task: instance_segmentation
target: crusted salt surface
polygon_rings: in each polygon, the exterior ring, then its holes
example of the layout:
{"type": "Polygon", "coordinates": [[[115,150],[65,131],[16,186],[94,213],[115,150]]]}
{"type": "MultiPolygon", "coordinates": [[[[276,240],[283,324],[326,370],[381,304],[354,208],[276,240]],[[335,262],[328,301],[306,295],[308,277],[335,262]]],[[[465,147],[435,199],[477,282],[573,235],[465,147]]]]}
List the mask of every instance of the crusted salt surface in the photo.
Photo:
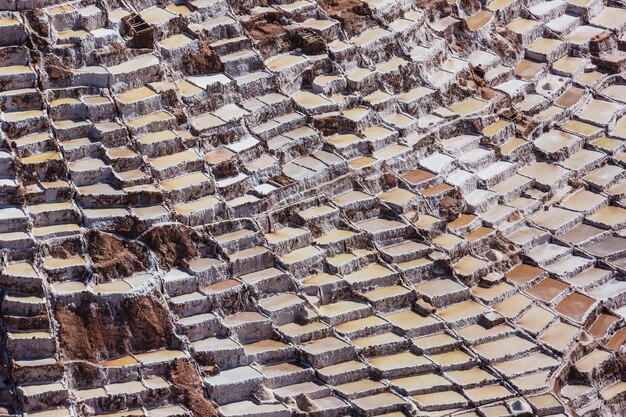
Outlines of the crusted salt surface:
{"type": "Polygon", "coordinates": [[[0,2],[0,296],[2,327],[0,414],[47,417],[104,416],[286,417],[306,413],[328,417],[347,415],[623,415],[625,410],[626,272],[626,10],[621,2],[496,0],[487,2],[379,0],[305,1],[5,0],[0,2]]]}

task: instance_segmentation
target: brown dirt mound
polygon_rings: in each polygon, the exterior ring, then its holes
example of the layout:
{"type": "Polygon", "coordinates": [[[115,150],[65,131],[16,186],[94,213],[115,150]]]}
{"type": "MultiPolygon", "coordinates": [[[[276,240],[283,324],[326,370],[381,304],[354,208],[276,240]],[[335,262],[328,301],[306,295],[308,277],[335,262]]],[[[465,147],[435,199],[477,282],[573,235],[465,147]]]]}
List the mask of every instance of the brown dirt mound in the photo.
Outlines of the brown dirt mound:
{"type": "Polygon", "coordinates": [[[317,2],[330,16],[340,21],[344,29],[347,33],[349,37],[355,36],[367,29],[378,25],[376,21],[371,17],[371,12],[368,5],[358,0],[321,0],[317,2]]]}
{"type": "Polygon", "coordinates": [[[223,66],[217,55],[209,46],[209,42],[201,39],[198,50],[192,50],[181,60],[182,70],[186,75],[205,74],[219,72],[223,72],[223,66]]]}
{"type": "Polygon", "coordinates": [[[187,228],[179,224],[167,224],[169,225],[158,226],[151,229],[144,234],[142,241],[148,245],[150,249],[158,255],[159,259],[159,263],[162,268],[168,270],[175,266],[181,265],[183,261],[198,255],[198,252],[194,240],[187,228]]]}
{"type": "Polygon", "coordinates": [[[60,344],[66,359],[81,359],[96,362],[109,356],[113,357],[123,355],[126,349],[123,343],[124,336],[122,331],[114,328],[112,324],[106,324],[99,309],[90,309],[87,305],[80,308],[74,308],[58,305],[55,311],[56,318],[59,323],[59,336],[60,344]]]}
{"type": "Polygon", "coordinates": [[[136,242],[125,242],[114,235],[97,230],[91,230],[87,236],[88,242],[88,251],[93,263],[93,271],[106,281],[130,276],[137,272],[147,270],[147,259],[145,251],[141,245],[136,242]]]}
{"type": "Polygon", "coordinates": [[[59,337],[62,350],[67,359],[80,359],[95,362],[126,355],[130,352],[142,352],[153,349],[171,346],[176,342],[171,321],[167,309],[155,296],[147,295],[129,297],[123,300],[117,309],[92,297],[86,298],[77,306],[65,306],[58,303],[55,310],[56,317],[59,323],[59,337]]]}
{"type": "Polygon", "coordinates": [[[458,217],[462,210],[464,205],[462,197],[458,191],[453,195],[444,197],[440,200],[439,205],[439,215],[448,221],[452,221],[458,217]]]}
{"type": "Polygon", "coordinates": [[[104,373],[100,367],[92,363],[85,361],[73,361],[65,363],[65,370],[70,377],[69,380],[72,381],[73,386],[77,388],[89,388],[101,386],[105,384],[105,380],[104,373]]]}
{"type": "Polygon", "coordinates": [[[218,414],[214,405],[202,395],[203,389],[203,385],[200,377],[195,367],[185,360],[176,359],[172,364],[168,370],[168,378],[173,385],[173,395],[178,401],[186,406],[193,413],[194,417],[217,417],[218,414]]]}
{"type": "Polygon", "coordinates": [[[287,24],[282,13],[278,12],[269,12],[256,15],[254,18],[244,22],[244,26],[249,32],[251,37],[256,41],[255,46],[265,58],[269,57],[278,53],[292,49],[293,45],[290,44],[288,30],[283,26],[287,24]]]}
{"type": "Polygon", "coordinates": [[[154,299],[147,297],[141,297],[137,299],[125,299],[122,304],[123,311],[126,313],[126,321],[132,335],[131,344],[133,350],[140,351],[165,346],[170,346],[173,338],[173,328],[167,308],[154,299]]]}

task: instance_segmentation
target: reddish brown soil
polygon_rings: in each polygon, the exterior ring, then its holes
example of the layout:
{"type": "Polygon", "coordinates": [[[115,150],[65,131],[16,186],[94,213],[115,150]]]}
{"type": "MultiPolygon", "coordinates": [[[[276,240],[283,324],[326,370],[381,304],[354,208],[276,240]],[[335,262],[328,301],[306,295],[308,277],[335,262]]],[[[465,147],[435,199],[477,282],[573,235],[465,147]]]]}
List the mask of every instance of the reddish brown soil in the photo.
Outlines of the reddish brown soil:
{"type": "Polygon", "coordinates": [[[104,359],[107,355],[120,356],[124,353],[122,342],[123,337],[122,332],[104,323],[99,310],[91,310],[86,307],[82,309],[69,308],[60,305],[55,309],[56,317],[59,323],[59,338],[62,351],[67,359],[79,359],[93,361],[98,361],[100,356],[104,359]]]}
{"type": "Polygon", "coordinates": [[[106,281],[130,276],[137,272],[145,270],[147,268],[145,251],[141,245],[136,242],[124,242],[114,235],[96,230],[92,230],[87,236],[88,240],[88,251],[93,263],[93,271],[106,281]]]}
{"type": "Polygon", "coordinates": [[[264,22],[262,21],[259,22],[255,21],[254,24],[250,25],[250,35],[255,39],[260,42],[269,42],[273,41],[277,37],[282,36],[287,34],[287,31],[283,28],[284,27],[277,22],[270,20],[264,22]]]}
{"type": "Polygon", "coordinates": [[[273,181],[282,186],[286,186],[292,184],[294,181],[287,177],[281,174],[281,175],[276,176],[269,178],[273,181]]]}
{"type": "Polygon", "coordinates": [[[284,27],[287,23],[282,13],[278,12],[269,12],[256,15],[251,19],[244,22],[244,27],[249,31],[250,35],[255,41],[256,48],[260,51],[265,59],[276,54],[293,49],[293,45],[291,45],[287,28],[284,27]]]}
{"type": "Polygon", "coordinates": [[[38,37],[48,38],[50,34],[49,21],[45,13],[42,9],[36,8],[37,9],[32,9],[25,12],[24,16],[30,27],[38,37]]]}
{"type": "Polygon", "coordinates": [[[103,372],[101,374],[101,368],[95,364],[85,361],[72,361],[65,364],[65,370],[70,377],[69,379],[73,382],[73,386],[77,388],[90,388],[100,386],[104,384],[103,372]]]}
{"type": "Polygon", "coordinates": [[[200,377],[195,367],[185,360],[175,360],[168,370],[168,378],[173,386],[172,392],[174,397],[192,411],[194,417],[217,417],[218,414],[214,405],[207,399],[203,396],[203,385],[200,377]]]}
{"type": "Polygon", "coordinates": [[[54,83],[58,85],[70,85],[73,79],[73,74],[70,69],[69,69],[61,63],[55,64],[50,64],[46,65],[45,69],[48,76],[50,80],[54,83]]]}
{"type": "Polygon", "coordinates": [[[463,200],[460,194],[458,192],[453,195],[443,197],[439,203],[439,214],[448,221],[451,221],[457,218],[461,212],[463,208],[463,200]]]}
{"type": "Polygon", "coordinates": [[[378,25],[371,15],[369,7],[364,3],[358,0],[321,0],[317,2],[330,16],[340,21],[349,38],[355,36],[367,29],[378,25]]]}
{"type": "Polygon", "coordinates": [[[62,350],[67,359],[81,359],[95,362],[126,355],[130,352],[142,352],[153,349],[171,346],[175,343],[172,324],[166,307],[157,299],[153,296],[133,296],[123,300],[118,308],[113,309],[110,305],[102,303],[97,299],[86,298],[77,306],[66,306],[58,304],[55,310],[56,317],[59,323],[59,337],[62,350]]]}
{"type": "Polygon", "coordinates": [[[186,75],[205,74],[214,73],[223,71],[223,66],[217,55],[209,46],[209,42],[201,39],[199,43],[199,50],[192,50],[185,55],[181,60],[182,70],[186,75]]]}
{"type": "Polygon", "coordinates": [[[256,47],[261,53],[266,58],[288,50],[301,49],[303,53],[314,55],[326,52],[326,44],[322,38],[313,31],[299,26],[289,25],[281,12],[272,12],[258,15],[244,23],[245,27],[256,42],[256,47]]]}
{"type": "Polygon", "coordinates": [[[150,249],[156,253],[159,258],[159,263],[162,268],[168,270],[175,266],[181,265],[183,261],[198,255],[194,240],[187,228],[179,224],[169,224],[162,226],[158,226],[145,233],[142,237],[142,241],[148,245],[150,249]]]}
{"type": "Polygon", "coordinates": [[[498,114],[504,117],[512,120],[516,125],[516,129],[517,133],[521,138],[525,138],[529,136],[537,127],[537,122],[531,118],[523,114],[514,108],[508,107],[501,110],[498,114]]]}
{"type": "Polygon", "coordinates": [[[519,251],[519,248],[513,243],[499,234],[495,234],[492,238],[490,246],[494,249],[504,253],[508,255],[509,257],[513,259],[514,254],[519,251]]]}
{"type": "Polygon", "coordinates": [[[144,297],[137,298],[128,298],[123,301],[122,305],[122,309],[125,314],[126,322],[132,335],[131,344],[133,351],[143,351],[160,347],[171,346],[173,337],[173,328],[167,308],[154,298],[144,297]]]}
{"type": "Polygon", "coordinates": [[[449,4],[446,0],[416,0],[415,3],[417,7],[423,10],[427,13],[431,20],[437,17],[444,17],[449,15],[452,11],[449,4]]]}

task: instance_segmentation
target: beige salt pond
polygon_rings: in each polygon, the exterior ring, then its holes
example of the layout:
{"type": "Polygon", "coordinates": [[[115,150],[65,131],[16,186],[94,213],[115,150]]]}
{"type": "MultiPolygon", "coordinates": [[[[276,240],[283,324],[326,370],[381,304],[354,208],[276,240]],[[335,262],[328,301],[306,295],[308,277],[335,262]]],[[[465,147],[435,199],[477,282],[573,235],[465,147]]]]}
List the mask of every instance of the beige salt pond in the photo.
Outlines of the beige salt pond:
{"type": "Polygon", "coordinates": [[[519,293],[517,293],[509,298],[501,302],[494,305],[493,309],[497,311],[504,316],[508,318],[512,319],[520,315],[522,311],[529,307],[533,302],[533,300],[526,296],[519,293]]]}
{"type": "MultiPolygon", "coordinates": [[[[334,326],[338,332],[345,334],[356,333],[367,329],[372,328],[386,324],[386,321],[378,316],[373,315],[360,319],[354,320],[334,326]]],[[[357,347],[366,347],[372,344],[378,344],[385,341],[385,337],[379,340],[375,339],[381,336],[380,335],[376,335],[369,338],[354,339],[353,341],[357,347]]]]}
{"type": "Polygon", "coordinates": [[[117,293],[126,292],[132,290],[132,286],[123,280],[117,280],[109,283],[98,284],[93,287],[93,291],[97,294],[112,293],[117,293]]]}
{"type": "Polygon", "coordinates": [[[527,81],[531,80],[539,73],[545,68],[546,64],[544,63],[537,62],[526,59],[522,59],[515,68],[514,71],[515,75],[527,81]]]}
{"type": "Polygon", "coordinates": [[[529,32],[542,23],[535,20],[523,19],[517,19],[506,25],[507,29],[514,33],[520,34],[524,34],[529,32]]]}
{"type": "Polygon", "coordinates": [[[384,316],[385,320],[386,320],[404,331],[407,331],[413,328],[422,326],[426,326],[431,325],[437,323],[437,320],[432,317],[428,316],[423,316],[411,310],[405,310],[405,311],[394,313],[384,316]]]}
{"type": "Polygon", "coordinates": [[[553,68],[560,72],[570,75],[577,71],[577,70],[585,65],[588,61],[587,59],[579,57],[571,56],[566,56],[553,63],[553,68]]]}
{"type": "Polygon", "coordinates": [[[371,166],[373,166],[377,161],[378,160],[372,157],[361,157],[363,158],[358,158],[350,160],[349,163],[350,168],[356,170],[362,169],[371,166]]]}
{"type": "Polygon", "coordinates": [[[26,262],[20,262],[16,263],[11,263],[6,265],[5,273],[14,276],[25,277],[29,277],[33,278],[37,277],[37,273],[31,264],[26,262]]]}
{"type": "Polygon", "coordinates": [[[313,257],[322,255],[324,253],[315,246],[310,245],[305,247],[298,249],[286,254],[281,257],[282,261],[288,264],[293,264],[313,257]]]}
{"type": "Polygon", "coordinates": [[[533,306],[522,315],[516,322],[517,325],[533,334],[537,334],[547,327],[556,317],[553,313],[541,307],[533,306]]]}
{"type": "Polygon", "coordinates": [[[7,76],[16,75],[22,73],[28,73],[33,72],[34,75],[34,73],[30,68],[29,66],[23,65],[13,65],[9,66],[6,66],[0,67],[0,76],[7,76]]]}
{"type": "Polygon", "coordinates": [[[204,90],[197,86],[185,80],[176,83],[176,86],[180,92],[183,97],[192,97],[202,93],[204,90]]]}
{"type": "Polygon", "coordinates": [[[81,291],[86,290],[85,284],[79,281],[69,281],[53,285],[53,288],[56,293],[63,294],[72,293],[81,291]]]}
{"type": "Polygon", "coordinates": [[[57,409],[49,410],[30,413],[29,412],[29,417],[72,417],[72,414],[70,410],[66,408],[59,408],[57,409]]]}
{"type": "Polygon", "coordinates": [[[160,350],[136,354],[133,356],[141,363],[146,365],[178,359],[185,358],[186,356],[184,352],[176,350],[170,349],[163,349],[165,350],[160,350]]]}
{"type": "Polygon", "coordinates": [[[174,208],[174,211],[182,216],[184,216],[199,212],[203,210],[207,210],[215,207],[221,202],[217,198],[209,196],[193,201],[179,205],[174,208]]]}
{"type": "Polygon", "coordinates": [[[619,101],[626,102],[626,84],[614,84],[602,90],[602,93],[608,97],[612,98],[619,101]]]}
{"type": "Polygon", "coordinates": [[[120,103],[124,104],[128,104],[144,100],[150,98],[156,97],[159,95],[147,87],[144,86],[127,92],[125,93],[119,94],[115,97],[120,103]]]}
{"type": "Polygon", "coordinates": [[[336,283],[340,282],[342,279],[340,276],[323,272],[307,278],[302,281],[303,285],[309,286],[321,286],[325,284],[336,283]]]}
{"type": "Polygon", "coordinates": [[[455,391],[442,391],[433,393],[414,395],[410,397],[422,408],[430,409],[435,407],[438,408],[448,409],[454,407],[467,405],[467,399],[463,396],[455,391]]]}
{"type": "Polygon", "coordinates": [[[174,178],[160,183],[161,187],[169,191],[173,191],[187,187],[198,185],[210,181],[210,177],[202,172],[196,172],[194,173],[174,178]]]}
{"type": "Polygon", "coordinates": [[[0,19],[0,27],[10,26],[19,24],[19,23],[16,19],[10,18],[4,18],[0,19]]]}
{"type": "Polygon", "coordinates": [[[540,136],[534,141],[535,146],[547,153],[553,153],[566,148],[570,148],[576,145],[580,140],[580,138],[574,135],[558,130],[551,130],[551,131],[540,136]]]}
{"type": "Polygon", "coordinates": [[[372,358],[368,358],[367,361],[370,365],[379,370],[384,371],[408,367],[418,367],[431,364],[432,362],[423,356],[418,356],[409,352],[405,352],[397,354],[372,358]]]}
{"type": "Polygon", "coordinates": [[[535,408],[540,409],[544,409],[559,408],[563,406],[559,401],[553,394],[549,393],[550,394],[545,394],[533,396],[528,396],[527,399],[535,408]]]}
{"type": "Polygon", "coordinates": [[[486,402],[492,402],[499,399],[507,398],[513,395],[511,391],[502,385],[498,384],[494,384],[492,385],[486,385],[474,388],[465,389],[464,393],[473,403],[480,404],[486,402]]]}
{"type": "Polygon", "coordinates": [[[164,122],[174,117],[170,113],[163,111],[159,111],[154,113],[152,113],[132,120],[126,121],[127,125],[133,128],[140,128],[143,126],[148,125],[152,123],[159,122],[164,122]]]}
{"type": "Polygon", "coordinates": [[[505,8],[514,2],[514,0],[494,0],[489,3],[487,7],[490,10],[495,12],[505,8]]]}
{"type": "Polygon", "coordinates": [[[361,269],[344,276],[344,278],[348,283],[354,284],[366,282],[372,280],[394,274],[395,272],[382,265],[377,263],[373,263],[361,269]]]}
{"type": "Polygon", "coordinates": [[[474,31],[480,30],[488,24],[492,18],[493,14],[491,11],[485,10],[481,10],[465,20],[465,22],[469,30],[474,31]]]}
{"type": "Polygon", "coordinates": [[[626,20],[626,12],[623,8],[613,7],[604,7],[600,13],[590,20],[590,23],[602,27],[614,30],[618,30],[624,27],[626,20]]]}
{"type": "Polygon", "coordinates": [[[182,4],[169,4],[164,8],[167,10],[171,12],[172,13],[178,14],[182,16],[185,16],[192,13],[192,12],[186,5],[182,4]]]}
{"type": "Polygon", "coordinates": [[[54,269],[69,267],[86,265],[87,263],[85,259],[79,256],[74,256],[67,258],[47,258],[43,261],[43,265],[47,268],[54,269]]]}
{"type": "Polygon", "coordinates": [[[602,100],[591,99],[587,105],[582,110],[577,113],[577,116],[603,126],[609,123],[613,117],[614,114],[622,109],[623,105],[602,100]]]}
{"type": "Polygon", "coordinates": [[[422,350],[427,350],[433,348],[441,347],[445,346],[458,344],[459,341],[446,333],[439,333],[433,335],[412,339],[413,345],[422,350]]]}
{"type": "Polygon", "coordinates": [[[468,276],[479,270],[487,265],[487,261],[485,261],[469,255],[464,257],[453,265],[455,272],[463,276],[468,276]]]}
{"type": "Polygon", "coordinates": [[[587,373],[592,371],[599,365],[603,362],[607,360],[612,356],[610,352],[598,349],[593,350],[593,351],[577,361],[575,364],[577,370],[582,373],[587,373]]]}
{"type": "Polygon", "coordinates": [[[308,62],[307,58],[303,56],[289,54],[270,59],[266,61],[266,67],[272,71],[280,71],[286,68],[300,64],[308,62]]]}
{"type": "Polygon", "coordinates": [[[153,144],[163,142],[174,139],[179,136],[176,133],[170,130],[164,130],[162,131],[152,132],[142,136],[137,139],[140,143],[148,145],[149,144],[153,144]]]}
{"type": "Polygon", "coordinates": [[[336,385],[335,388],[337,391],[349,397],[351,397],[357,394],[374,390],[375,391],[379,390],[385,387],[385,385],[378,381],[374,381],[369,379],[360,380],[343,384],[336,385]]]}
{"type": "Polygon", "coordinates": [[[401,378],[389,380],[393,387],[397,387],[403,391],[408,393],[420,391],[428,391],[428,387],[447,387],[451,388],[452,383],[443,377],[432,373],[401,378]]]}
{"type": "Polygon", "coordinates": [[[509,284],[505,283],[501,283],[490,287],[486,287],[474,286],[471,290],[472,293],[489,304],[493,302],[497,299],[502,299],[501,297],[514,290],[514,287],[509,284]]]}
{"type": "Polygon", "coordinates": [[[431,279],[415,285],[415,289],[418,293],[423,294],[431,298],[461,291],[467,291],[467,287],[451,279],[431,279]]]}
{"type": "Polygon", "coordinates": [[[626,210],[620,207],[610,206],[605,206],[597,211],[591,215],[587,216],[587,219],[595,223],[597,223],[607,228],[612,228],[626,223],[626,210]]]}
{"type": "Polygon", "coordinates": [[[607,76],[608,74],[593,70],[595,71],[584,72],[574,79],[576,82],[584,86],[591,86],[597,83],[598,81],[607,76]]]}
{"type": "Polygon", "coordinates": [[[315,243],[319,245],[326,245],[334,243],[348,239],[351,237],[356,235],[356,233],[349,230],[336,229],[331,232],[325,235],[319,237],[314,240],[315,243]]]}
{"type": "Polygon", "coordinates": [[[468,300],[458,304],[439,310],[436,314],[441,318],[449,322],[454,322],[466,319],[470,317],[474,317],[484,313],[488,311],[488,309],[472,300],[468,300]]]}
{"type": "Polygon", "coordinates": [[[562,352],[565,351],[580,331],[579,328],[562,322],[558,322],[551,327],[548,331],[539,338],[543,342],[554,349],[562,352]]]}
{"type": "Polygon", "coordinates": [[[482,356],[486,358],[490,361],[494,361],[507,356],[514,356],[533,349],[537,347],[535,344],[518,336],[509,336],[511,337],[504,338],[474,346],[472,349],[482,356]]]}
{"type": "Polygon", "coordinates": [[[342,134],[323,139],[328,143],[339,149],[345,148],[354,144],[359,144],[357,143],[363,142],[363,139],[353,134],[342,134]]]}
{"type": "Polygon", "coordinates": [[[505,375],[510,377],[526,373],[535,370],[539,366],[543,368],[550,367],[555,368],[559,365],[559,361],[550,356],[540,352],[537,352],[532,354],[515,359],[496,363],[493,365],[497,370],[505,375]]]}
{"type": "MultiPolygon", "coordinates": [[[[378,335],[369,336],[361,338],[352,339],[352,343],[359,349],[366,349],[374,347],[383,346],[389,344],[399,344],[407,341],[404,337],[403,337],[390,332],[386,332],[378,335]]],[[[376,319],[374,324],[379,323],[376,319]]]]}
{"type": "Polygon", "coordinates": [[[139,363],[134,357],[130,356],[123,356],[125,357],[116,358],[118,359],[107,360],[101,363],[102,366],[106,368],[111,367],[121,367],[135,365],[139,363]]]}
{"type": "Polygon", "coordinates": [[[466,116],[486,109],[489,105],[488,103],[482,100],[475,98],[467,98],[469,99],[454,103],[447,108],[460,116],[466,116]]]}
{"type": "Polygon", "coordinates": [[[455,370],[447,371],[443,374],[456,383],[462,386],[474,386],[478,384],[483,384],[494,381],[496,380],[494,376],[482,369],[477,367],[473,367],[465,370],[455,370]]]}
{"type": "Polygon", "coordinates": [[[505,324],[501,324],[494,326],[490,328],[485,327],[479,324],[473,324],[466,327],[461,328],[455,331],[464,339],[466,339],[472,344],[478,341],[485,338],[497,338],[507,334],[511,333],[514,329],[505,324]]]}
{"type": "Polygon", "coordinates": [[[554,164],[550,164],[543,162],[535,162],[519,170],[519,173],[529,177],[541,184],[548,185],[554,184],[568,175],[568,171],[554,164]]]}
{"type": "Polygon", "coordinates": [[[550,53],[561,46],[563,42],[557,39],[545,38],[540,38],[532,43],[525,48],[528,50],[542,55],[546,55],[550,53]]]}
{"type": "Polygon", "coordinates": [[[183,34],[177,34],[163,40],[159,42],[159,45],[164,48],[170,50],[182,47],[187,45],[193,42],[194,40],[183,34]]]}
{"type": "Polygon", "coordinates": [[[331,318],[340,316],[353,311],[357,311],[364,308],[370,307],[366,304],[360,302],[345,300],[334,303],[320,306],[319,309],[323,316],[331,318]]]}
{"type": "Polygon", "coordinates": [[[381,201],[398,205],[403,206],[407,204],[416,197],[416,195],[404,189],[400,188],[396,188],[392,190],[382,193],[378,196],[381,201]]]}
{"type": "Polygon", "coordinates": [[[166,21],[176,16],[171,12],[167,10],[155,6],[144,10],[140,12],[140,15],[145,22],[151,25],[157,25],[166,21]]]}

